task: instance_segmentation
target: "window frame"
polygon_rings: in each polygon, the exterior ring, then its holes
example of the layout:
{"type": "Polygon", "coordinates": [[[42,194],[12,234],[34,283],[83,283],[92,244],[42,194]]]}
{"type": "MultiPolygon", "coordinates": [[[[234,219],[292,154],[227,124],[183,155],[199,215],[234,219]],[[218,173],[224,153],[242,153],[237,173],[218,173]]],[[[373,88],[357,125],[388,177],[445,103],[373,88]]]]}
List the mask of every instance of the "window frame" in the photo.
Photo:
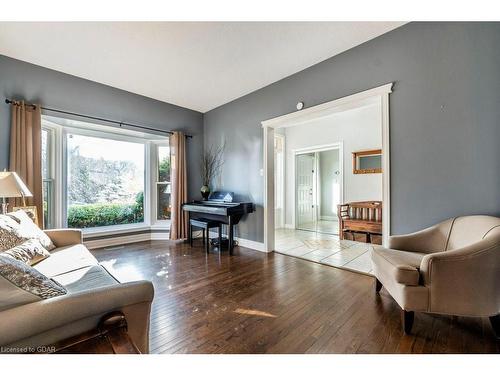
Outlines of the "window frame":
{"type": "Polygon", "coordinates": [[[54,157],[56,149],[55,141],[56,141],[55,129],[51,127],[42,126],[42,133],[47,132],[47,176],[42,176],[42,185],[44,188],[46,182],[50,182],[50,190],[47,194],[47,222],[45,222],[45,212],[43,212],[43,218],[44,220],[43,225],[44,229],[52,229],[56,227],[56,209],[55,205],[56,201],[55,199],[56,181],[55,175],[56,167],[55,162],[56,158],[54,157]]]}
{"type": "Polygon", "coordinates": [[[155,171],[151,175],[151,208],[152,206],[151,215],[151,228],[162,228],[166,225],[170,228],[171,219],[158,219],[158,196],[157,189],[159,185],[165,185],[172,184],[172,181],[165,182],[159,181],[159,148],[167,146],[170,148],[170,140],[168,136],[168,139],[159,141],[153,141],[151,146],[153,150],[151,153],[151,171],[155,171]]]}
{"type": "MultiPolygon", "coordinates": [[[[55,124],[48,119],[44,119],[42,128],[52,132],[53,138],[51,154],[51,164],[54,183],[53,196],[54,228],[67,228],[67,165],[68,161],[67,148],[67,135],[72,134],[142,144],[144,145],[144,221],[140,223],[122,224],[89,228],[81,228],[84,235],[89,238],[98,236],[102,234],[117,234],[146,229],[170,229],[170,220],[156,220],[156,193],[152,194],[152,188],[157,189],[152,180],[157,178],[153,170],[157,170],[157,145],[169,145],[169,139],[155,140],[145,138],[135,137],[128,131],[120,134],[120,129],[112,128],[108,130],[84,129],[80,127],[55,124]]],[[[94,125],[99,125],[91,122],[82,122],[94,125]]]]}

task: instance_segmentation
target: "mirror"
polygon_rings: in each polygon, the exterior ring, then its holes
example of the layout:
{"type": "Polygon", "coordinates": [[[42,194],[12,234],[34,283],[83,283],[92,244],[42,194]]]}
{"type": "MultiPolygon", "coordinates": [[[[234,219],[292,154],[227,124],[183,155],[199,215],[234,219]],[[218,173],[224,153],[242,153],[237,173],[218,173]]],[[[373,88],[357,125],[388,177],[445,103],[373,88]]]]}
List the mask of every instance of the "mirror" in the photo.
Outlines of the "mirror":
{"type": "Polygon", "coordinates": [[[381,148],[376,150],[372,150],[353,152],[353,173],[356,174],[382,173],[382,152],[381,148]]]}

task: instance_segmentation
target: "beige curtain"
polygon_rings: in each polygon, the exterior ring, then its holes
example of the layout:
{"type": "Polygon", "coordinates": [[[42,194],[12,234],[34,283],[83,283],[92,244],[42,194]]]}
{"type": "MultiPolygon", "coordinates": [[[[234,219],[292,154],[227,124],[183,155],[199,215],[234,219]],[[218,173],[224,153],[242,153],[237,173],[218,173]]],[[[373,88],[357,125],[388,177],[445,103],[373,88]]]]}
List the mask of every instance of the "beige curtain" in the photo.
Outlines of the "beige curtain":
{"type": "Polygon", "coordinates": [[[175,240],[187,238],[188,230],[188,221],[187,216],[180,206],[187,201],[187,179],[186,156],[186,146],[185,135],[181,132],[174,132],[170,138],[171,156],[171,166],[172,188],[171,203],[172,209],[171,216],[170,239],[175,240]]]}
{"type": "MultiPolygon", "coordinates": [[[[39,105],[26,105],[23,101],[11,103],[11,128],[10,151],[10,165],[9,170],[17,173],[27,186],[33,196],[25,199],[28,206],[37,206],[38,222],[42,227],[43,219],[42,175],[41,166],[41,113],[39,105]]],[[[23,206],[22,198],[10,198],[9,203],[11,208],[15,206],[23,206]]]]}

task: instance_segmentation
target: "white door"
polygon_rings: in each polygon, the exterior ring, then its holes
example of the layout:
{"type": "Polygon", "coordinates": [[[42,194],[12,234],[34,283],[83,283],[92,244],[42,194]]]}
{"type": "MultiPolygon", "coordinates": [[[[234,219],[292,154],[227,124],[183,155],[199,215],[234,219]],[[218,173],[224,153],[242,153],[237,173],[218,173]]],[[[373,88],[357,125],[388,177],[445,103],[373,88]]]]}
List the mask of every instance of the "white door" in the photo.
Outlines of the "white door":
{"type": "Polygon", "coordinates": [[[296,227],[299,229],[316,230],[316,217],[317,219],[315,203],[315,153],[309,153],[307,154],[300,154],[295,156],[296,160],[296,227]]]}

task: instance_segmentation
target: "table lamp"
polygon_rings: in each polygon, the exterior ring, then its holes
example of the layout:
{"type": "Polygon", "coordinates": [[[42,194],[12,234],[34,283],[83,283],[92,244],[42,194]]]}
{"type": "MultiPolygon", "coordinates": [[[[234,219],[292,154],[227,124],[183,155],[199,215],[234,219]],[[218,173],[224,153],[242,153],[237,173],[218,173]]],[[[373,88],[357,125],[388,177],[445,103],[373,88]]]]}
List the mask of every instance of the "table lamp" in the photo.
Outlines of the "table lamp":
{"type": "Polygon", "coordinates": [[[32,194],[24,183],[18,175],[15,172],[3,171],[0,174],[0,198],[2,198],[2,205],[0,213],[4,214],[8,213],[7,212],[8,203],[6,202],[6,198],[16,198],[21,197],[23,200],[23,205],[25,205],[24,197],[32,197],[32,194]]]}

